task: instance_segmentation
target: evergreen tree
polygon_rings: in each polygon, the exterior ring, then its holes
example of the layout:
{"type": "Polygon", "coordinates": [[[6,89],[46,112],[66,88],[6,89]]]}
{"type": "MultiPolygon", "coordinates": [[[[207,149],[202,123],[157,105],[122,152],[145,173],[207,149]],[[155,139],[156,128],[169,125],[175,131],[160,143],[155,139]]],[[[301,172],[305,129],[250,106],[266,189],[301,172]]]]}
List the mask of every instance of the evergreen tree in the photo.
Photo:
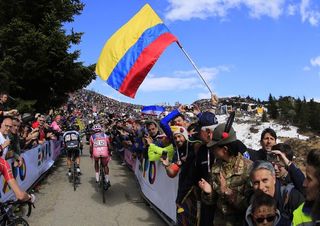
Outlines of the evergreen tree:
{"type": "Polygon", "coordinates": [[[268,110],[268,112],[270,116],[270,118],[275,119],[277,119],[279,115],[276,99],[270,94],[269,95],[268,110]]]}
{"type": "Polygon", "coordinates": [[[288,121],[292,123],[294,119],[295,114],[294,107],[294,101],[292,97],[288,96],[284,97],[279,97],[278,103],[280,114],[281,112],[281,120],[284,121],[288,122],[288,121]]]}
{"type": "Polygon", "coordinates": [[[319,118],[320,112],[320,108],[318,103],[314,102],[314,101],[312,98],[309,103],[308,103],[310,115],[309,118],[309,123],[308,123],[311,129],[318,131],[320,131],[320,116],[319,118]]]}
{"type": "Polygon", "coordinates": [[[91,68],[84,66],[82,62],[77,61],[80,53],[78,50],[69,51],[71,46],[80,43],[82,33],[78,33],[71,30],[69,35],[63,28],[63,24],[73,21],[74,15],[79,15],[85,5],[79,0],[40,0],[34,1],[22,0],[18,1],[2,0],[0,2],[0,73],[1,89],[8,92],[22,102],[34,103],[32,106],[38,110],[46,111],[49,107],[58,106],[66,100],[67,94],[85,86],[96,76],[91,68]]]}
{"type": "Polygon", "coordinates": [[[262,117],[261,121],[264,122],[268,122],[268,120],[266,111],[263,111],[262,117]]]}
{"type": "Polygon", "coordinates": [[[298,125],[299,125],[300,119],[299,115],[301,111],[302,106],[302,102],[300,98],[299,98],[295,101],[294,108],[295,112],[295,116],[293,122],[298,125]]]}
{"type": "Polygon", "coordinates": [[[309,108],[308,104],[305,98],[304,97],[304,101],[303,99],[301,106],[300,111],[298,114],[299,119],[298,123],[300,128],[305,130],[306,129],[309,127],[309,116],[310,118],[309,108]]]}

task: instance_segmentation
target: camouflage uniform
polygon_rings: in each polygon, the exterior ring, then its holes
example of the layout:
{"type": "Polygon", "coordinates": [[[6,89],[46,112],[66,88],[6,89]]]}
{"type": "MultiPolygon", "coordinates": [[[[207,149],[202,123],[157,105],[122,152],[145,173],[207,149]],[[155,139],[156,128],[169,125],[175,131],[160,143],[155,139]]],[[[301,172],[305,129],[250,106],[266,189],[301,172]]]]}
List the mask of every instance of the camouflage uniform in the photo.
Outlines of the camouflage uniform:
{"type": "Polygon", "coordinates": [[[212,176],[212,180],[211,185],[213,189],[213,192],[209,194],[202,192],[202,198],[204,203],[211,205],[216,205],[214,220],[214,226],[225,225],[243,225],[243,220],[245,216],[245,212],[249,204],[249,199],[247,196],[251,194],[252,189],[251,188],[249,174],[249,168],[253,162],[245,158],[240,153],[236,156],[232,157],[230,162],[219,160],[212,166],[211,172],[212,176]],[[226,182],[228,188],[232,190],[232,194],[222,194],[220,187],[220,171],[225,178],[226,182]]]}

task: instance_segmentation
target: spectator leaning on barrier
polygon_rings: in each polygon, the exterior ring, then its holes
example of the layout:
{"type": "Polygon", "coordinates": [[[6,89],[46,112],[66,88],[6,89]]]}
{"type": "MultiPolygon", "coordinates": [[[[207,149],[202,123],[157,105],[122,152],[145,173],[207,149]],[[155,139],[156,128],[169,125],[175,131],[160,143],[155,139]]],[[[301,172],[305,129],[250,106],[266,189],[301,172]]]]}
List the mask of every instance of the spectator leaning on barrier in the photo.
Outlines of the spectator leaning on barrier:
{"type": "Polygon", "coordinates": [[[293,215],[292,214],[295,209],[304,201],[303,195],[296,189],[292,186],[287,186],[281,185],[280,181],[276,179],[275,172],[273,166],[270,162],[264,161],[255,161],[250,171],[250,178],[253,185],[253,190],[260,190],[274,198],[276,200],[277,206],[281,214],[281,219],[279,224],[285,226],[290,226],[292,219],[293,215]]]}
{"type": "Polygon", "coordinates": [[[282,143],[275,144],[272,148],[271,155],[270,153],[267,157],[268,161],[272,163],[274,167],[275,171],[276,178],[280,181],[282,185],[287,185],[292,183],[294,187],[302,193],[303,193],[303,182],[305,178],[305,177],[301,170],[292,162],[293,160],[293,151],[290,146],[290,145],[282,143]]]}
{"type": "Polygon", "coordinates": [[[11,132],[9,136],[11,141],[9,148],[9,151],[12,151],[12,154],[15,159],[18,166],[20,167],[23,164],[22,159],[20,156],[21,152],[19,135],[18,132],[21,124],[19,119],[17,118],[13,118],[12,121],[12,127],[10,132],[11,132]]]}
{"type": "Polygon", "coordinates": [[[146,121],[146,129],[149,136],[150,134],[150,136],[153,140],[157,140],[157,136],[160,135],[161,135],[161,133],[158,123],[153,120],[148,120],[150,121],[146,121]]]}
{"type": "Polygon", "coordinates": [[[306,173],[306,177],[303,185],[305,189],[305,193],[306,201],[302,204],[294,211],[293,216],[293,220],[292,225],[295,226],[311,225],[312,226],[320,225],[320,149],[312,149],[308,154],[307,158],[306,173]]]}
{"type": "Polygon", "coordinates": [[[184,200],[186,200],[189,193],[196,182],[195,177],[195,146],[196,142],[191,142],[189,139],[188,133],[186,128],[179,126],[173,126],[172,129],[176,150],[175,151],[172,163],[169,163],[168,157],[165,159],[161,158],[162,163],[164,166],[169,177],[175,177],[180,171],[179,177],[179,181],[176,202],[178,214],[177,217],[179,223],[181,218],[183,214],[189,214],[189,212],[184,212],[185,206],[184,200]]]}
{"type": "Polygon", "coordinates": [[[54,129],[55,131],[60,133],[62,131],[60,127],[61,116],[59,115],[57,115],[54,120],[51,124],[50,127],[52,127],[53,131],[54,129]]]}
{"type": "Polygon", "coordinates": [[[9,117],[5,117],[1,124],[0,131],[0,148],[1,156],[4,160],[6,156],[6,155],[9,150],[9,148],[11,141],[9,137],[10,132],[13,123],[11,118],[9,117]]]}
{"type": "Polygon", "coordinates": [[[34,129],[39,127],[40,122],[39,121],[41,114],[40,113],[36,113],[35,116],[35,120],[32,124],[32,128],[34,129]]]}
{"type": "Polygon", "coordinates": [[[26,124],[22,126],[23,130],[20,134],[21,146],[22,144],[21,149],[25,150],[30,149],[34,146],[38,145],[39,130],[38,128],[34,129],[32,129],[32,127],[27,124],[26,124]]]}
{"type": "Polygon", "coordinates": [[[271,151],[272,146],[276,144],[277,137],[276,133],[273,129],[269,128],[267,128],[262,132],[260,142],[262,148],[256,151],[257,150],[246,150],[248,151],[244,153],[244,156],[254,162],[254,161],[261,160],[267,160],[267,153],[271,151]]]}
{"type": "Polygon", "coordinates": [[[244,158],[238,150],[234,150],[230,144],[231,144],[237,140],[235,131],[232,127],[229,132],[225,132],[226,124],[219,124],[213,132],[212,141],[207,145],[213,150],[216,160],[211,169],[212,180],[210,183],[202,178],[198,183],[199,186],[202,190],[202,198],[205,203],[217,206],[214,213],[214,225],[243,225],[243,223],[240,219],[244,219],[246,210],[249,204],[249,197],[246,196],[250,193],[251,187],[249,181],[249,168],[252,163],[250,160],[244,158]]]}
{"type": "Polygon", "coordinates": [[[45,128],[45,119],[44,115],[40,115],[37,120],[39,123],[38,127],[35,127],[39,129],[39,133],[38,142],[39,144],[43,144],[44,143],[46,139],[45,128]]]}
{"type": "Polygon", "coordinates": [[[143,137],[144,136],[143,132],[143,128],[141,124],[142,124],[140,120],[137,119],[133,121],[132,125],[132,129],[134,133],[134,143],[132,149],[134,155],[140,157],[143,152],[144,148],[143,137]]]}
{"type": "Polygon", "coordinates": [[[29,200],[32,202],[36,201],[35,200],[35,196],[34,195],[30,195],[25,192],[21,190],[17,182],[14,178],[12,172],[12,171],[8,163],[5,159],[6,154],[9,149],[9,146],[11,142],[9,138],[9,134],[13,124],[12,119],[8,117],[5,117],[1,124],[0,131],[0,156],[1,154],[0,161],[0,170],[5,179],[8,183],[10,187],[16,195],[17,199],[25,201],[29,200]]]}

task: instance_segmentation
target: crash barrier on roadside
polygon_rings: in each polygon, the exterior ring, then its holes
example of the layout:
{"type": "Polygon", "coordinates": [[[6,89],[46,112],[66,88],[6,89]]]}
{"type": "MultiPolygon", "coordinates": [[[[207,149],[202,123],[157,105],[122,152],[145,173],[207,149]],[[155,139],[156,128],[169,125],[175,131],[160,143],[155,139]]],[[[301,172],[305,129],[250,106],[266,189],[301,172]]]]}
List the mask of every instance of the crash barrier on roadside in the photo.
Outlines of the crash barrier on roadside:
{"type": "Polygon", "coordinates": [[[162,164],[159,161],[151,162],[146,158],[136,159],[135,168],[134,172],[139,183],[141,191],[146,198],[156,207],[169,218],[172,222],[176,222],[176,206],[175,202],[177,194],[178,186],[178,177],[173,178],[169,178],[166,173],[166,171],[162,164]]]}
{"type": "MultiPolygon", "coordinates": [[[[57,158],[60,154],[62,149],[61,140],[57,141],[48,141],[41,145],[35,147],[22,153],[21,155],[23,162],[20,167],[15,167],[14,162],[12,158],[7,160],[12,169],[13,174],[19,185],[23,190],[28,190],[43,174],[49,170],[54,163],[57,158]]],[[[5,181],[3,176],[1,176],[0,187],[0,196],[1,202],[6,201],[15,197],[13,192],[5,181]]]]}
{"type": "Polygon", "coordinates": [[[135,169],[135,162],[136,164],[135,157],[134,158],[133,154],[129,149],[125,149],[124,152],[124,159],[126,163],[133,172],[135,169]]]}
{"type": "Polygon", "coordinates": [[[165,169],[160,161],[151,161],[146,157],[137,158],[130,149],[124,149],[123,152],[124,160],[130,169],[134,172],[140,187],[141,192],[148,202],[159,210],[161,210],[156,212],[162,216],[160,217],[165,217],[167,221],[174,223],[176,222],[176,206],[175,202],[177,194],[178,186],[178,177],[172,178],[168,177],[165,169]]]}
{"type": "Polygon", "coordinates": [[[189,191],[187,197],[183,201],[182,206],[185,211],[177,216],[177,209],[175,200],[177,196],[179,176],[178,175],[174,178],[168,177],[165,169],[160,161],[149,161],[147,155],[139,154],[135,155],[130,149],[122,149],[121,152],[126,163],[134,172],[140,187],[140,190],[147,202],[151,204],[159,215],[170,225],[180,224],[181,225],[198,225],[200,210],[200,203],[195,190],[193,189],[189,191]]]}

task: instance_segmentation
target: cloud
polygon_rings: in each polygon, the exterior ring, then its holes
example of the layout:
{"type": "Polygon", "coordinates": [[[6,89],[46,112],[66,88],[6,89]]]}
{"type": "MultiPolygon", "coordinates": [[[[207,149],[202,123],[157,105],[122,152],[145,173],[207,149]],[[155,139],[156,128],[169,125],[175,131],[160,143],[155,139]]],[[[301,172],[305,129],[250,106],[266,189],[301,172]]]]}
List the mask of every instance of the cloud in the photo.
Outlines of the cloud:
{"type": "Polygon", "coordinates": [[[316,66],[320,67],[320,56],[318,56],[316,57],[311,59],[310,62],[313,67],[318,67],[316,66]]]}
{"type": "Polygon", "coordinates": [[[222,21],[227,20],[228,13],[232,10],[236,9],[240,10],[247,9],[249,16],[253,18],[261,18],[263,15],[277,20],[281,15],[292,16],[301,16],[302,22],[307,22],[313,26],[318,26],[320,22],[320,13],[318,0],[168,0],[169,4],[165,17],[171,21],[182,20],[184,21],[196,18],[204,20],[211,17],[219,17],[222,21]]]}
{"type": "MultiPolygon", "coordinates": [[[[195,70],[188,70],[186,71],[176,71],[170,76],[164,76],[148,75],[144,82],[141,84],[140,90],[147,92],[159,91],[188,90],[202,88],[205,86],[199,77],[195,70]]],[[[222,65],[217,67],[208,67],[200,68],[199,70],[201,74],[208,83],[211,84],[219,73],[224,72],[229,72],[231,67],[222,65]]]]}
{"type": "Polygon", "coordinates": [[[243,6],[248,8],[250,17],[259,18],[262,16],[268,16],[273,18],[277,18],[281,15],[283,11],[283,7],[285,0],[274,0],[270,1],[266,0],[187,0],[189,1],[181,0],[168,0],[169,4],[168,11],[166,15],[167,19],[172,21],[179,20],[189,20],[193,18],[205,19],[209,17],[219,17],[223,18],[227,16],[229,10],[234,9],[238,9],[243,6]]]}
{"type": "Polygon", "coordinates": [[[303,22],[308,22],[313,26],[318,26],[320,21],[320,13],[317,9],[315,5],[311,0],[302,0],[300,6],[300,13],[302,18],[301,18],[303,22]]]}
{"type": "Polygon", "coordinates": [[[298,11],[298,6],[293,4],[289,4],[287,8],[287,15],[292,16],[296,15],[296,14],[298,11]]]}

